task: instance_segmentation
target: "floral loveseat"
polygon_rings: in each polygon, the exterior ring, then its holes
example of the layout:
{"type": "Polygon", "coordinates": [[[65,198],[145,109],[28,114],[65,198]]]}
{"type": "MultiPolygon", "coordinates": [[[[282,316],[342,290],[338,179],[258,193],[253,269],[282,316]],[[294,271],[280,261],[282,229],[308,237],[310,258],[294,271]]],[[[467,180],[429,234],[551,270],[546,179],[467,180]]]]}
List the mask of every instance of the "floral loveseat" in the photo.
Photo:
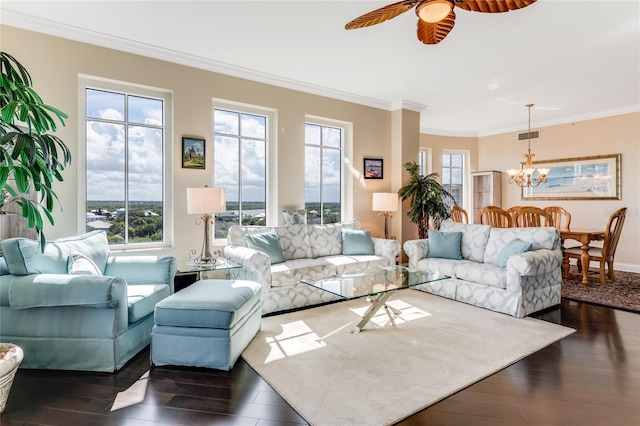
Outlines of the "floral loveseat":
{"type": "Polygon", "coordinates": [[[417,269],[441,273],[452,278],[416,286],[421,290],[496,311],[518,317],[559,304],[561,299],[561,266],[563,258],[558,230],[549,227],[513,228],[493,228],[487,225],[463,224],[445,220],[441,225],[440,231],[446,233],[461,232],[460,251],[460,259],[437,257],[430,256],[429,239],[413,240],[404,242],[404,248],[409,258],[409,266],[417,269]],[[519,244],[521,249],[509,250],[519,244]]]}
{"type": "Polygon", "coordinates": [[[315,279],[383,266],[394,265],[400,250],[400,244],[394,240],[371,238],[372,246],[371,251],[352,250],[343,244],[343,235],[351,236],[350,231],[359,231],[361,222],[355,221],[321,225],[295,225],[279,227],[247,226],[234,225],[229,229],[227,244],[224,248],[224,256],[231,261],[241,264],[244,268],[233,270],[235,278],[256,281],[262,285],[262,304],[263,314],[317,304],[338,299],[329,293],[300,283],[301,279],[315,279]],[[248,247],[247,237],[275,233],[284,257],[282,262],[273,263],[268,254],[248,247]]]}
{"type": "Polygon", "coordinates": [[[105,231],[93,231],[82,235],[48,242],[42,254],[38,241],[22,238],[12,238],[0,242],[3,254],[0,258],[0,342],[13,342],[23,349],[24,355],[20,368],[77,370],[112,372],[119,369],[150,342],[155,304],[173,293],[173,285],[176,269],[176,259],[170,256],[111,256],[105,231]]]}

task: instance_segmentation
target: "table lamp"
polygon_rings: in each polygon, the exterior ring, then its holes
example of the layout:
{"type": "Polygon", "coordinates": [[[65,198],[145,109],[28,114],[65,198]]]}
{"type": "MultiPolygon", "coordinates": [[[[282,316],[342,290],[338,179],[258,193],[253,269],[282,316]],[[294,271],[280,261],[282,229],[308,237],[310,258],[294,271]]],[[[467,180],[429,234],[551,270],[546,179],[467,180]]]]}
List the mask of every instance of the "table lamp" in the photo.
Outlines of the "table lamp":
{"type": "Polygon", "coordinates": [[[211,229],[215,224],[215,218],[213,213],[218,213],[226,210],[225,194],[224,188],[206,186],[202,188],[187,188],[187,206],[188,214],[199,214],[201,215],[196,221],[197,226],[201,221],[204,225],[204,239],[201,252],[197,257],[195,249],[190,250],[189,257],[197,264],[215,263],[219,253],[211,253],[211,229]]]}
{"type": "Polygon", "coordinates": [[[397,193],[373,193],[372,210],[382,212],[378,214],[384,216],[384,231],[385,239],[389,239],[389,220],[392,216],[392,212],[398,211],[398,201],[399,201],[397,193]]]}

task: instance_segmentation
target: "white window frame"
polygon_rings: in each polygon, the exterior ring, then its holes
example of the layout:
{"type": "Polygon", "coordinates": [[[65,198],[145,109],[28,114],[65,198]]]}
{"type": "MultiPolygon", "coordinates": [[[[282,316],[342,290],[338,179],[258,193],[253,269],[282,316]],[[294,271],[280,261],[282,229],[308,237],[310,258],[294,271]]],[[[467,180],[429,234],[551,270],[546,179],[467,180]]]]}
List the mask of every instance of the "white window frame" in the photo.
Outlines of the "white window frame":
{"type": "Polygon", "coordinates": [[[422,169],[420,171],[423,177],[431,173],[432,173],[432,148],[420,148],[419,151],[418,166],[422,165],[422,169]]]}
{"type": "Polygon", "coordinates": [[[341,221],[348,221],[353,220],[353,177],[356,169],[353,165],[353,124],[349,122],[312,115],[307,114],[305,117],[305,123],[323,126],[338,128],[342,129],[343,133],[342,160],[341,195],[341,221]]]}
{"type": "Polygon", "coordinates": [[[92,76],[80,74],[78,80],[78,110],[81,115],[78,121],[78,153],[77,157],[78,173],[78,234],[86,232],[86,206],[87,202],[86,189],[87,185],[86,174],[86,89],[92,89],[101,90],[153,98],[162,99],[164,108],[163,185],[163,242],[116,244],[108,246],[111,252],[121,252],[154,249],[173,247],[174,241],[173,161],[174,152],[173,133],[173,94],[170,90],[124,82],[92,76]]]}
{"type": "MultiPolygon", "coordinates": [[[[471,181],[470,168],[470,150],[455,150],[443,149],[441,155],[448,154],[459,154],[463,155],[463,173],[462,180],[463,184],[461,200],[463,201],[461,207],[469,211],[469,206],[471,205],[470,194],[471,181]]],[[[440,172],[441,180],[442,182],[442,169],[440,172]]],[[[442,168],[442,157],[441,159],[441,170],[442,168]]]]}
{"type": "MultiPolygon", "coordinates": [[[[277,226],[279,217],[278,204],[278,163],[277,159],[278,145],[277,135],[278,123],[277,109],[267,107],[259,106],[222,99],[214,98],[212,104],[212,115],[211,138],[213,149],[212,164],[215,164],[215,158],[214,125],[213,116],[215,109],[219,109],[262,116],[267,117],[266,130],[267,143],[266,162],[266,207],[265,205],[266,219],[265,226],[277,226]]],[[[226,238],[219,238],[214,240],[215,245],[222,245],[226,244],[226,238]]],[[[212,167],[211,176],[214,183],[215,170],[212,167]]]]}

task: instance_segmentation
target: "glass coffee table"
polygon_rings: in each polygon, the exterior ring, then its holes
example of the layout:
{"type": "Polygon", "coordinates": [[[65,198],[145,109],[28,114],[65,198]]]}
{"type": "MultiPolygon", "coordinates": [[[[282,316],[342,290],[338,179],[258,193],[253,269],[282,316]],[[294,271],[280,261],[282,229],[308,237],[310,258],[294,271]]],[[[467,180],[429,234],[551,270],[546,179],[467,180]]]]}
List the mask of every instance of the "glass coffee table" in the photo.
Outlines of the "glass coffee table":
{"type": "Polygon", "coordinates": [[[218,271],[221,270],[225,271],[227,278],[230,278],[231,271],[234,269],[238,269],[243,266],[224,258],[217,258],[215,263],[196,263],[192,260],[187,261],[184,265],[179,265],[177,269],[179,274],[196,274],[196,279],[199,280],[202,272],[218,271]]]}
{"type": "Polygon", "coordinates": [[[396,291],[409,288],[421,284],[445,279],[450,277],[444,275],[419,271],[402,266],[387,266],[319,279],[308,280],[304,278],[301,282],[334,294],[347,300],[361,298],[368,300],[371,304],[356,327],[352,330],[352,334],[360,332],[371,319],[380,309],[384,309],[392,325],[395,326],[394,315],[400,315],[399,311],[387,305],[387,301],[391,298],[396,291]]]}

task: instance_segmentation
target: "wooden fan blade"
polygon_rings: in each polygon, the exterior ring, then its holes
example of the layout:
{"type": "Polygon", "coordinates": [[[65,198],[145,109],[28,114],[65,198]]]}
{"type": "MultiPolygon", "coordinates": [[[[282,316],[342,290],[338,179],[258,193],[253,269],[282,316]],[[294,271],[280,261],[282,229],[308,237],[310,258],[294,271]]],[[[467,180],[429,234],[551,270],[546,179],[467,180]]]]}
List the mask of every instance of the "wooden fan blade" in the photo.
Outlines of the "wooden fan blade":
{"type": "Polygon", "coordinates": [[[454,0],[455,7],[456,6],[466,10],[475,12],[492,13],[500,13],[523,8],[535,3],[536,0],[454,0]]]}
{"type": "Polygon", "coordinates": [[[428,23],[418,18],[417,31],[417,36],[420,41],[425,44],[436,44],[445,39],[455,25],[455,14],[452,9],[447,17],[440,21],[435,23],[428,23]]]}
{"type": "Polygon", "coordinates": [[[405,0],[381,8],[370,12],[356,18],[345,25],[345,29],[355,29],[375,25],[395,17],[409,10],[422,0],[405,0]]]}

